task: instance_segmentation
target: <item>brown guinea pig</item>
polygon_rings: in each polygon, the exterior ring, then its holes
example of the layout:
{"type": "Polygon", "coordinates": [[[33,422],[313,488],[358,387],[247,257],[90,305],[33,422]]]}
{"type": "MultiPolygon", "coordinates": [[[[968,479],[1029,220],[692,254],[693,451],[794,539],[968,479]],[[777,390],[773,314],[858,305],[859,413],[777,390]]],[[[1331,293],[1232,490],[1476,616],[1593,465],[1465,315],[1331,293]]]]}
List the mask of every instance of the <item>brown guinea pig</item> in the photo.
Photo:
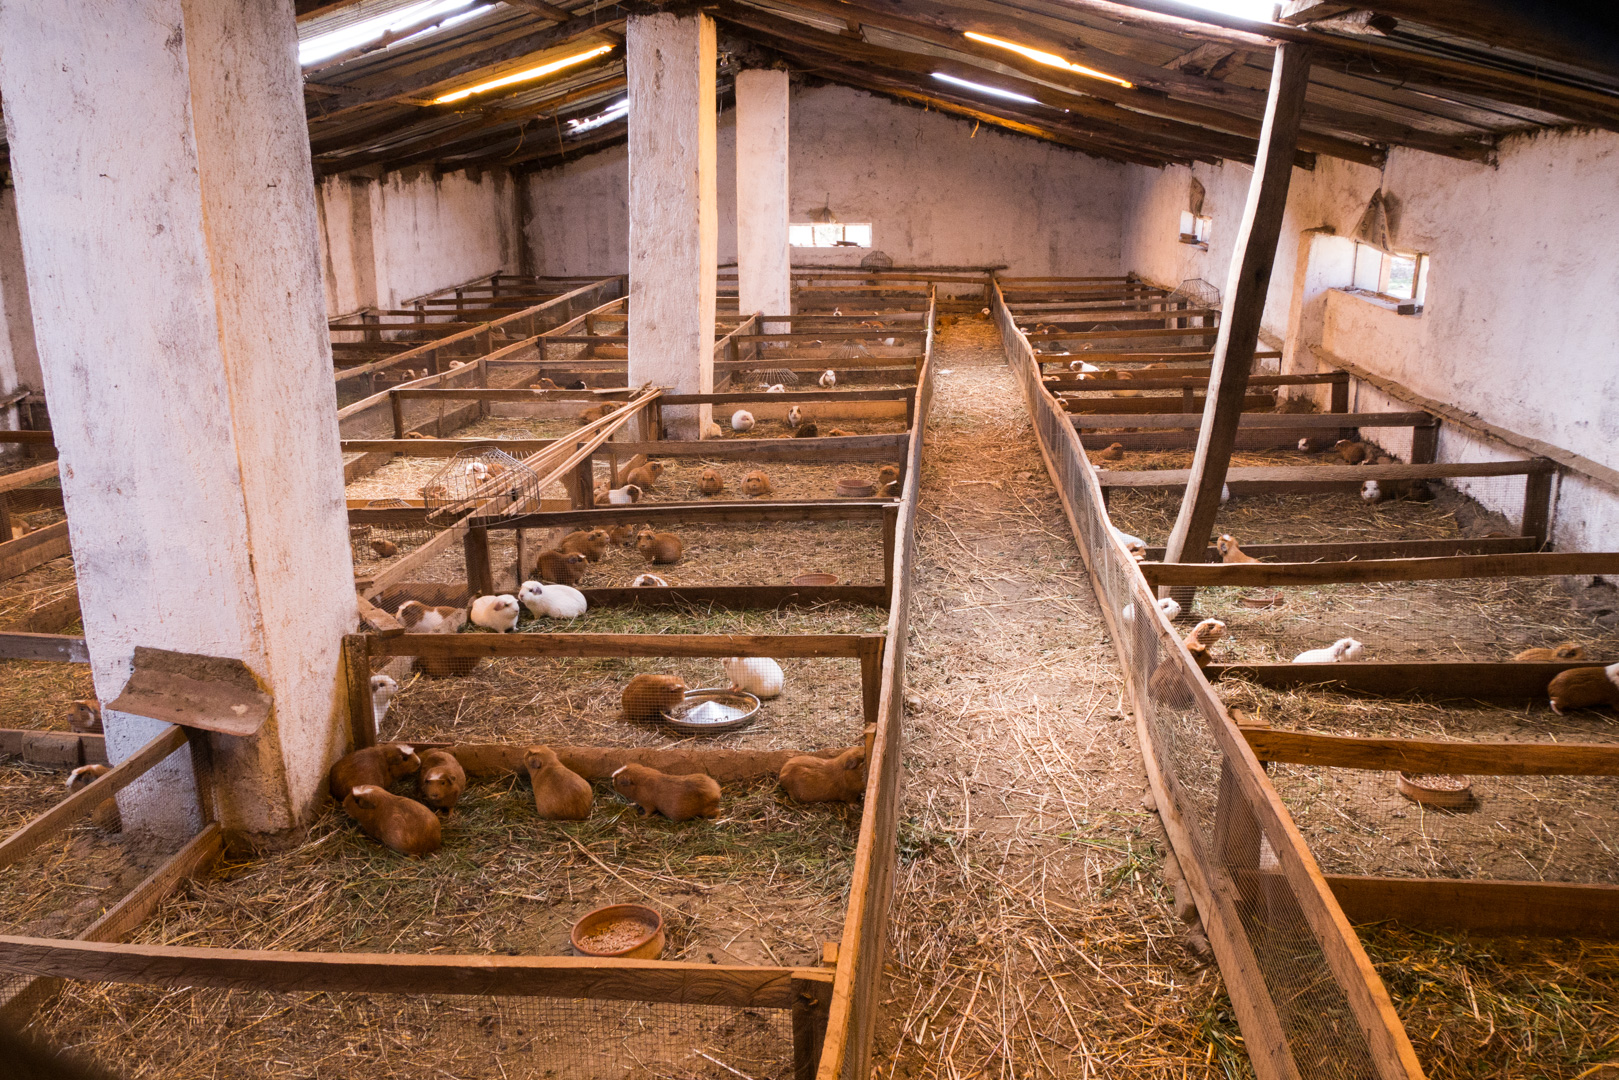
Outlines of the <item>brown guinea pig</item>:
{"type": "Polygon", "coordinates": [[[548,549],[539,553],[537,562],[536,573],[541,581],[572,586],[579,582],[585,575],[588,560],[586,556],[577,552],[564,552],[553,549],[548,549]]]}
{"type": "Polygon", "coordinates": [[[589,562],[598,562],[606,555],[610,542],[609,534],[606,529],[596,528],[587,531],[581,530],[573,532],[564,537],[556,549],[564,553],[574,552],[585,556],[589,562]]]}
{"type": "Polygon", "coordinates": [[[1114,443],[1101,450],[1096,452],[1095,457],[1100,460],[1116,461],[1124,459],[1125,453],[1123,445],[1118,443],[1114,443]]]}
{"type": "Polygon", "coordinates": [[[73,731],[80,733],[98,734],[103,731],[100,704],[91,698],[71,702],[67,716],[68,724],[73,731]]]}
{"type": "Polygon", "coordinates": [[[707,468],[702,472],[699,488],[702,495],[712,495],[719,494],[724,489],[724,481],[721,475],[712,468],[707,468]]]}
{"type": "Polygon", "coordinates": [[[1372,451],[1365,443],[1352,440],[1340,439],[1334,445],[1333,450],[1346,464],[1357,465],[1366,462],[1371,455],[1372,451]]]}
{"type": "Polygon", "coordinates": [[[818,437],[819,433],[817,425],[813,422],[807,422],[800,425],[793,433],[793,438],[811,438],[818,437]]]}
{"type": "Polygon", "coordinates": [[[649,460],[645,454],[636,454],[628,462],[618,467],[613,477],[612,487],[621,487],[632,482],[629,478],[629,474],[633,471],[647,465],[649,460]]]}
{"type": "Polygon", "coordinates": [[[343,808],[367,834],[390,849],[405,855],[420,856],[436,852],[442,845],[441,825],[433,811],[415,800],[393,794],[376,785],[361,784],[355,787],[343,801],[343,808]]]}
{"type": "Polygon", "coordinates": [[[400,743],[383,743],[372,747],[357,750],[339,759],[331,768],[329,775],[329,788],[334,799],[341,801],[355,786],[370,785],[385,789],[398,780],[416,773],[422,764],[411,745],[400,743]]]}
{"type": "Polygon", "coordinates": [[[1260,560],[1242,551],[1236,539],[1230,534],[1223,534],[1218,537],[1217,544],[1217,549],[1222,557],[1222,561],[1227,564],[1238,563],[1256,563],[1260,560]]]}
{"type": "Polygon", "coordinates": [[[609,539],[611,544],[627,548],[635,545],[641,529],[631,524],[626,523],[614,527],[609,532],[609,539]]]}
{"type": "Polygon", "coordinates": [[[742,492],[749,497],[756,497],[773,493],[773,488],[767,474],[761,470],[751,470],[745,476],[742,483],[742,492]]]}
{"type": "Polygon", "coordinates": [[[592,785],[581,776],[564,766],[550,746],[529,746],[523,762],[531,781],[536,809],[539,817],[548,820],[587,820],[591,814],[593,797],[592,785]]]}
{"type": "Polygon", "coordinates": [[[666,711],[681,703],[687,690],[686,684],[678,677],[660,674],[642,674],[634,677],[622,692],[621,701],[625,718],[632,722],[648,723],[660,720],[666,711]]]}
{"type": "Polygon", "coordinates": [[[582,411],[576,415],[579,426],[584,426],[602,418],[612,411],[612,405],[599,405],[582,411]]]}
{"type": "Polygon", "coordinates": [[[886,495],[899,495],[898,489],[900,474],[899,467],[892,465],[884,465],[879,469],[877,484],[879,494],[886,495]]]}
{"type": "Polygon", "coordinates": [[[863,745],[846,750],[834,759],[802,754],[788,759],[780,769],[779,780],[791,798],[800,803],[837,801],[854,802],[861,798],[867,783],[866,752],[863,745]]]}
{"type": "Polygon", "coordinates": [[[1585,660],[1587,656],[1584,646],[1573,642],[1566,642],[1551,648],[1529,648],[1512,657],[1515,662],[1561,662],[1585,660]]]}
{"type": "Polygon", "coordinates": [[[629,471],[626,478],[628,483],[639,487],[644,491],[654,490],[658,478],[664,470],[663,464],[656,462],[649,463],[633,470],[629,471]]]}
{"type": "Polygon", "coordinates": [[[636,548],[649,564],[672,564],[680,561],[683,551],[683,546],[676,534],[664,532],[655,532],[650,529],[643,529],[638,536],[636,548]]]}
{"type": "Polygon", "coordinates": [[[384,558],[391,558],[399,553],[399,546],[388,540],[379,538],[370,541],[370,547],[377,556],[384,558]]]}
{"type": "Polygon", "coordinates": [[[1550,681],[1548,693],[1552,710],[1561,715],[1566,711],[1609,705],[1619,705],[1619,662],[1605,667],[1580,667],[1561,672],[1550,681]]]}
{"type": "Polygon", "coordinates": [[[721,791],[718,783],[706,774],[669,775],[648,767],[632,763],[622,766],[612,774],[615,791],[640,808],[643,818],[656,811],[672,821],[682,821],[697,817],[716,818],[719,814],[721,791]]]}
{"type": "Polygon", "coordinates": [[[421,799],[427,806],[437,810],[452,810],[465,790],[467,779],[463,767],[453,754],[444,749],[434,749],[420,753],[420,768],[417,774],[417,784],[421,799]]]}

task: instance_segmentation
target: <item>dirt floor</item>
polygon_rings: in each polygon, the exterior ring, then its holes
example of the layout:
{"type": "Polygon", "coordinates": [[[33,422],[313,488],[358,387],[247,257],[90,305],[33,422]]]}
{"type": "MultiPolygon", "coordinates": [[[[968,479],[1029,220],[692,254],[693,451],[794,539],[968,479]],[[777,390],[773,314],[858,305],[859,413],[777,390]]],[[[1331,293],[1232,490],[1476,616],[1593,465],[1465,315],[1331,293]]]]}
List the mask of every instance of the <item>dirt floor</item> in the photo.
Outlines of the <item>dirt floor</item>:
{"type": "Polygon", "coordinates": [[[890,969],[872,1060],[878,1077],[1164,1077],[1246,1075],[1247,1065],[1218,973],[1186,952],[1158,876],[1164,844],[1157,820],[1140,805],[1145,783],[1132,724],[1121,712],[1119,665],[994,330],[987,320],[961,319],[935,341],[938,383],[925,455],[908,681],[921,703],[909,718],[890,969]]]}

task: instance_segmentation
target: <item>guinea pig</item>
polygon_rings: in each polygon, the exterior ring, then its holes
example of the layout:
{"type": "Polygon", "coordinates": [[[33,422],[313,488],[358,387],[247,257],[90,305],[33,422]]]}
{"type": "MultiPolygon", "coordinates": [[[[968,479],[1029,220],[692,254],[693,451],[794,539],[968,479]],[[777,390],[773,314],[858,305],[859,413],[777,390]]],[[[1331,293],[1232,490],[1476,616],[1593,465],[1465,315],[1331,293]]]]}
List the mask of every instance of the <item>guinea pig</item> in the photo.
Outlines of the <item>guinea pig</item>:
{"type": "MultiPolygon", "coordinates": [[[[1181,610],[1179,603],[1172,598],[1165,597],[1156,601],[1156,605],[1164,614],[1167,620],[1172,621],[1179,617],[1181,610]]],[[[1126,604],[1121,613],[1122,622],[1127,629],[1134,625],[1135,613],[1135,604],[1126,604]]]]}
{"type": "Polygon", "coordinates": [[[1366,480],[1361,486],[1360,496],[1363,500],[1370,503],[1381,503],[1391,496],[1386,496],[1380,484],[1375,480],[1366,480]]]}
{"type": "Polygon", "coordinates": [[[898,487],[900,472],[898,467],[890,464],[882,466],[879,471],[877,485],[879,494],[887,496],[899,494],[898,487]]]}
{"type": "Polygon", "coordinates": [[[1230,534],[1221,534],[1217,541],[1217,547],[1223,562],[1228,564],[1239,563],[1258,563],[1259,559],[1249,555],[1241,550],[1236,539],[1230,534]]]}
{"type": "Polygon", "coordinates": [[[763,700],[780,696],[783,690],[784,678],[783,670],[777,661],[763,657],[732,657],[721,660],[732,690],[744,690],[763,700]]]}
{"type": "Polygon", "coordinates": [[[588,781],[562,764],[553,750],[547,746],[530,746],[525,753],[524,764],[531,782],[536,810],[539,817],[548,820],[587,820],[591,814],[593,801],[592,785],[588,781]]]}
{"type": "Polygon", "coordinates": [[[335,762],[329,773],[329,789],[334,799],[342,801],[355,786],[370,785],[385,788],[406,777],[413,775],[420,769],[421,761],[411,745],[400,743],[384,743],[352,752],[335,762]]]}
{"type": "Polygon", "coordinates": [[[744,410],[738,410],[732,414],[731,423],[733,432],[746,432],[752,430],[755,425],[755,420],[751,412],[744,410]]]}
{"type": "Polygon", "coordinates": [[[621,703],[625,719],[635,723],[650,723],[660,721],[667,711],[683,702],[687,689],[686,684],[679,677],[662,674],[642,674],[634,677],[621,693],[621,703]]]}
{"type": "Polygon", "coordinates": [[[421,799],[428,807],[438,810],[452,810],[465,790],[467,782],[465,771],[459,761],[448,750],[434,749],[423,752],[420,756],[420,768],[416,777],[421,799]]]}
{"type": "Polygon", "coordinates": [[[467,610],[445,606],[429,607],[418,601],[406,601],[396,610],[396,618],[410,631],[416,633],[457,633],[467,620],[467,610]]]}
{"type": "Polygon", "coordinates": [[[632,471],[647,465],[649,460],[645,454],[637,454],[617,470],[613,478],[612,486],[622,486],[631,482],[629,475],[632,471]]]}
{"type": "Polygon", "coordinates": [[[1572,642],[1566,642],[1551,648],[1533,648],[1522,651],[1513,657],[1513,661],[1522,662],[1549,662],[1587,660],[1586,650],[1582,645],[1572,642]]]}
{"type": "Polygon", "coordinates": [[[623,547],[633,547],[637,539],[640,530],[632,524],[626,523],[614,527],[609,532],[609,539],[612,544],[623,547]]]}
{"type": "Polygon", "coordinates": [[[1339,439],[1333,446],[1334,451],[1346,464],[1357,465],[1366,462],[1371,452],[1369,448],[1365,443],[1346,439],[1339,439]]]}
{"type": "Polygon", "coordinates": [[[1293,663],[1326,663],[1357,660],[1363,653],[1363,644],[1352,638],[1345,638],[1339,640],[1329,647],[1302,652],[1293,658],[1293,663]]]}
{"type": "Polygon", "coordinates": [[[645,491],[654,490],[657,479],[664,471],[664,464],[657,462],[651,462],[629,472],[626,477],[630,485],[636,486],[645,491]]]}
{"type": "Polygon", "coordinates": [[[378,786],[363,784],[354,788],[343,800],[343,808],[372,838],[398,853],[418,857],[436,852],[443,845],[439,820],[432,810],[415,800],[393,794],[378,786]]]}
{"type": "Polygon", "coordinates": [[[1561,672],[1550,681],[1548,693],[1552,710],[1560,715],[1569,710],[1619,704],[1619,662],[1605,667],[1582,667],[1561,672]]]}
{"type": "Polygon", "coordinates": [[[546,585],[536,581],[525,581],[519,589],[519,600],[534,617],[573,619],[584,615],[588,606],[586,599],[580,591],[567,585],[555,584],[546,585]]]}
{"type": "Polygon", "coordinates": [[[649,573],[643,573],[632,580],[631,587],[669,587],[669,581],[657,575],[649,573]]]}
{"type": "Polygon", "coordinates": [[[817,425],[813,422],[808,422],[799,426],[793,433],[793,438],[813,438],[818,437],[819,433],[817,425]]]}
{"type": "Polygon", "coordinates": [[[856,746],[845,751],[837,757],[829,759],[812,755],[800,755],[788,759],[779,770],[779,781],[793,800],[803,803],[840,801],[852,803],[858,801],[864,793],[867,782],[866,752],[864,746],[856,746]]]}
{"type": "Polygon", "coordinates": [[[828,433],[830,436],[841,437],[852,437],[858,433],[839,428],[831,428],[828,433]]]}
{"type": "Polygon", "coordinates": [[[761,470],[750,470],[744,477],[742,484],[742,492],[749,497],[757,497],[763,495],[773,494],[773,488],[767,474],[761,470]]]}
{"type": "Polygon", "coordinates": [[[1143,539],[1110,526],[1114,535],[1124,546],[1129,552],[1145,551],[1148,545],[1143,539]]]}
{"type": "Polygon", "coordinates": [[[724,479],[714,468],[705,468],[701,476],[699,487],[700,493],[706,496],[719,494],[724,489],[724,479]]]}
{"type": "Polygon", "coordinates": [[[475,599],[471,607],[471,620],[476,625],[502,633],[514,630],[518,621],[521,609],[516,597],[508,594],[482,596],[475,599]]]}
{"type": "Polygon", "coordinates": [[[723,432],[719,425],[711,420],[704,423],[702,438],[718,438],[722,436],[723,432]]]}
{"type": "Polygon", "coordinates": [[[769,385],[765,387],[765,392],[771,394],[786,393],[785,384],[778,383],[769,385]]]}
{"type": "Polygon", "coordinates": [[[1117,461],[1124,459],[1125,453],[1123,445],[1118,443],[1114,443],[1101,450],[1096,452],[1095,457],[1100,460],[1117,461]]]}
{"type": "Polygon", "coordinates": [[[583,530],[574,531],[563,538],[556,549],[564,553],[573,552],[584,555],[589,562],[599,562],[606,554],[610,544],[610,537],[606,529],[594,528],[587,531],[583,530]]]}
{"type": "Polygon", "coordinates": [[[638,485],[628,484],[622,487],[608,491],[606,500],[609,505],[632,505],[637,503],[642,499],[643,491],[638,485]]]}
{"type": "Polygon", "coordinates": [[[576,415],[579,426],[584,426],[604,417],[612,410],[612,406],[606,405],[601,405],[583,410],[576,415]]]}
{"type": "Polygon", "coordinates": [[[665,532],[655,532],[650,529],[644,529],[639,534],[636,547],[638,552],[651,564],[672,564],[680,561],[683,551],[683,546],[676,534],[665,532]]]}
{"type": "Polygon", "coordinates": [[[1182,643],[1189,648],[1195,643],[1203,644],[1207,648],[1225,636],[1227,629],[1226,624],[1219,620],[1210,618],[1199,622],[1185,638],[1182,643]]]}
{"type": "Polygon", "coordinates": [[[835,387],[837,382],[837,377],[834,369],[826,369],[818,380],[818,384],[824,389],[831,389],[835,387]]]}
{"type": "Polygon", "coordinates": [[[98,701],[91,699],[81,699],[71,703],[66,717],[71,730],[79,733],[98,734],[103,732],[101,711],[98,701]]]}
{"type": "MultiPolygon", "coordinates": [[[[109,797],[98,804],[91,812],[91,821],[95,827],[105,832],[114,833],[122,831],[121,815],[115,799],[109,797]]],[[[70,793],[81,790],[112,771],[112,767],[105,764],[91,764],[75,768],[67,777],[66,786],[70,793]]]]}
{"type": "Polygon", "coordinates": [[[790,407],[787,416],[787,424],[789,427],[796,428],[800,426],[803,420],[803,411],[801,407],[796,404],[790,407]]]}
{"type": "Polygon", "coordinates": [[[379,538],[371,540],[369,545],[374,553],[381,558],[390,558],[400,553],[397,545],[388,540],[379,538]]]}
{"type": "Polygon", "coordinates": [[[374,724],[378,730],[388,710],[392,699],[399,690],[397,682],[389,676],[381,674],[371,676],[370,682],[374,724]]]}
{"type": "Polygon", "coordinates": [[[648,767],[632,763],[622,766],[611,775],[616,792],[641,809],[641,816],[648,816],[654,811],[673,821],[684,821],[695,817],[718,818],[721,793],[719,783],[705,774],[670,775],[648,767]]]}
{"type": "Polygon", "coordinates": [[[541,581],[573,586],[585,576],[588,561],[585,555],[575,552],[563,552],[553,549],[549,549],[539,552],[536,569],[536,575],[541,581]]]}
{"type": "Polygon", "coordinates": [[[1297,444],[1297,449],[1302,452],[1320,452],[1329,449],[1331,444],[1326,439],[1306,437],[1300,439],[1297,444]]]}

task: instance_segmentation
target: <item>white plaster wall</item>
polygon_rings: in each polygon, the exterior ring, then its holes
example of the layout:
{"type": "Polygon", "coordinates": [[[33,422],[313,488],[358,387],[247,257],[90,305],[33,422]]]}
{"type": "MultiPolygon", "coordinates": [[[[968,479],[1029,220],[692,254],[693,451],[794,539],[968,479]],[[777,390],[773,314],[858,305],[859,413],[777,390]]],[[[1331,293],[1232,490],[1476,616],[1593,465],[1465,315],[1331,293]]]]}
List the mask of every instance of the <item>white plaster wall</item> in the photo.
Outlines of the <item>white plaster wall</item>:
{"type": "MultiPolygon", "coordinates": [[[[873,223],[875,245],[900,265],[1009,265],[1011,275],[1122,273],[1120,250],[1125,166],[989,128],[938,113],[906,107],[845,87],[793,88],[790,139],[790,211],[794,222],[829,202],[840,221],[873,223]]],[[[621,146],[528,177],[531,211],[528,238],[542,272],[560,274],[621,273],[627,261],[627,152],[621,146]]],[[[734,113],[720,117],[718,152],[719,260],[722,265],[736,260],[734,113]]],[[[866,249],[792,249],[794,264],[853,265],[870,253],[866,249]]]]}
{"type": "Polygon", "coordinates": [[[352,174],[322,178],[317,187],[328,317],[368,307],[397,308],[410,299],[497,272],[515,272],[517,267],[515,211],[510,174],[504,170],[436,175],[427,169],[385,173],[380,179],[352,174]]]}
{"type": "MultiPolygon", "coordinates": [[[[1288,336],[1300,234],[1321,226],[1349,236],[1379,184],[1399,203],[1391,224],[1398,246],[1429,253],[1433,261],[1423,316],[1402,316],[1365,298],[1336,290],[1322,294],[1321,335],[1326,349],[1427,396],[1454,404],[1502,427],[1567,448],[1614,468],[1619,463],[1619,304],[1619,264],[1610,239],[1619,224],[1619,135],[1605,132],[1558,132],[1509,138],[1492,166],[1395,149],[1383,171],[1321,157],[1314,172],[1295,170],[1281,243],[1265,311],[1264,330],[1280,339],[1288,336]]],[[[1129,167],[1124,265],[1161,284],[1199,276],[1222,288],[1251,170],[1231,164],[1157,170],[1129,167]],[[1178,221],[1193,175],[1203,183],[1215,230],[1207,253],[1178,242],[1178,221]]],[[[1561,490],[1553,537],[1560,548],[1609,549],[1619,516],[1619,493],[1571,479],[1561,490]]],[[[1448,430],[1440,439],[1440,460],[1487,457],[1472,441],[1448,430]]],[[[1360,386],[1361,403],[1372,406],[1380,394],[1360,386]]]]}

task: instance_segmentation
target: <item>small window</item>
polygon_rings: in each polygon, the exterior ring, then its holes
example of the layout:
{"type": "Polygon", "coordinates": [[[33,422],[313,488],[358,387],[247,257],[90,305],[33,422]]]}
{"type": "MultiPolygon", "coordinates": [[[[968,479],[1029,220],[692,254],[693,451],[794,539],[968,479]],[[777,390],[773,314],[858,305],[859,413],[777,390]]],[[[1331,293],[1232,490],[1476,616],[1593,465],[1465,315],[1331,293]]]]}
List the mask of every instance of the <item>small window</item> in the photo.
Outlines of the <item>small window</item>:
{"type": "Polygon", "coordinates": [[[789,242],[791,247],[849,247],[870,248],[872,244],[872,224],[860,224],[834,223],[789,224],[789,242]]]}
{"type": "Polygon", "coordinates": [[[1367,244],[1357,242],[1352,285],[1357,289],[1379,295],[1387,299],[1402,302],[1402,313],[1407,306],[1413,308],[1412,313],[1418,312],[1424,303],[1429,263],[1429,257],[1423,254],[1386,252],[1367,244]]]}
{"type": "Polygon", "coordinates": [[[1183,211],[1180,216],[1180,242],[1190,244],[1207,244],[1212,228],[1212,217],[1197,215],[1190,211],[1183,211]]]}

